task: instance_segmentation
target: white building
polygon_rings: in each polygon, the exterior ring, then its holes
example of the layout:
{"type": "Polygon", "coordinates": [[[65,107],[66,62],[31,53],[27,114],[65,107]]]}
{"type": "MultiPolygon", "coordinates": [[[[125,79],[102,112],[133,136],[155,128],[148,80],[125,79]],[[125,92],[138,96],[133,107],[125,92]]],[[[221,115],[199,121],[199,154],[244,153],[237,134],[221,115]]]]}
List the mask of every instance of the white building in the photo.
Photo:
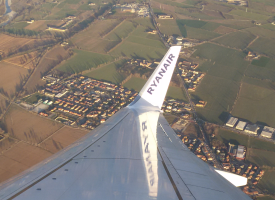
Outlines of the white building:
{"type": "Polygon", "coordinates": [[[230,127],[234,127],[238,120],[238,118],[233,117],[229,117],[231,118],[227,121],[226,126],[230,127]]]}
{"type": "Polygon", "coordinates": [[[259,128],[257,125],[253,124],[254,125],[248,124],[245,129],[244,131],[250,134],[257,135],[257,132],[259,128]]]}
{"type": "Polygon", "coordinates": [[[239,121],[236,127],[236,129],[241,130],[243,131],[245,127],[247,124],[247,122],[241,121],[239,121]]]}
{"type": "Polygon", "coordinates": [[[273,134],[275,130],[275,129],[271,127],[265,126],[262,131],[261,134],[262,137],[271,138],[272,138],[273,134]]]}

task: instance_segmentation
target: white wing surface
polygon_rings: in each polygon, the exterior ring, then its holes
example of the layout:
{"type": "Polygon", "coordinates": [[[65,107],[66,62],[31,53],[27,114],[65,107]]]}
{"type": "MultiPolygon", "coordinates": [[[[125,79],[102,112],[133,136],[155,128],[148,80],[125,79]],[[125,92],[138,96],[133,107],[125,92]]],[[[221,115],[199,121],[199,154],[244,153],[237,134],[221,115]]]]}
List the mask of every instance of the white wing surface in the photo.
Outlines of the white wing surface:
{"type": "Polygon", "coordinates": [[[232,200],[251,199],[220,175],[211,167],[199,159],[184,145],[171,128],[160,112],[160,108],[164,99],[181,47],[171,47],[134,102],[129,106],[123,109],[79,141],[31,169],[3,184],[0,191],[0,199],[45,200],[69,200],[74,199],[83,200],[94,199],[98,200],[119,199],[171,199],[202,200],[215,199],[232,200]],[[171,58],[168,69],[164,67],[168,58],[171,58]]]}

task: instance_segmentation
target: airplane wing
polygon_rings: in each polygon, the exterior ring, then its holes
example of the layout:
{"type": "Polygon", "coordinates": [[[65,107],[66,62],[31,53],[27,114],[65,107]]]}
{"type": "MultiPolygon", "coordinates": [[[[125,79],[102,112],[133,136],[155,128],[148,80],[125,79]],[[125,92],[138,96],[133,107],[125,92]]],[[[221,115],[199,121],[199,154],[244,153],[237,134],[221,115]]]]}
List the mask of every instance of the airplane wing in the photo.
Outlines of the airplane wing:
{"type": "Polygon", "coordinates": [[[104,123],[80,140],[17,177],[10,180],[2,185],[0,192],[0,199],[47,200],[75,199],[82,200],[94,199],[98,200],[119,199],[166,199],[201,200],[217,199],[230,200],[251,199],[214,170],[215,169],[196,157],[182,142],[171,128],[161,113],[161,107],[180,52],[180,46],[171,47],[134,101],[127,107],[121,110],[104,123]]]}

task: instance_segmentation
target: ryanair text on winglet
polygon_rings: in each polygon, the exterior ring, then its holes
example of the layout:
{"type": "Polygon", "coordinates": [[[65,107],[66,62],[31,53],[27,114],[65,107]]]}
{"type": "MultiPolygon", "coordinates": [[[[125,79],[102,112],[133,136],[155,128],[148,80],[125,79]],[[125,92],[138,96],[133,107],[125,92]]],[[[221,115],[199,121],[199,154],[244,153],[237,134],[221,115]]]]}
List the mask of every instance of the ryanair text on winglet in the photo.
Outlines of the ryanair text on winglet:
{"type": "Polygon", "coordinates": [[[147,92],[148,92],[151,96],[154,90],[155,90],[154,87],[157,87],[160,79],[162,79],[164,73],[166,73],[167,69],[168,68],[175,57],[173,54],[170,54],[168,57],[168,58],[164,64],[163,65],[164,68],[161,68],[161,71],[157,74],[160,76],[156,76],[154,82],[153,80],[153,84],[150,85],[152,86],[148,88],[147,92]]]}

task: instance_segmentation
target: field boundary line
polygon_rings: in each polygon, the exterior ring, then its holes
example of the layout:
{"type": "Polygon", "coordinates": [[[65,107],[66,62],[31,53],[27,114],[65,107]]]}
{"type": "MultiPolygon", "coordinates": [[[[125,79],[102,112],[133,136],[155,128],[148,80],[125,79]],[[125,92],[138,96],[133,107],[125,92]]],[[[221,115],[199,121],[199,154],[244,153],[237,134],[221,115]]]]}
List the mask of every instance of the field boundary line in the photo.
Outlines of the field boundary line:
{"type": "Polygon", "coordinates": [[[259,37],[258,34],[255,39],[254,39],[248,44],[246,48],[250,47],[259,37]]]}
{"type": "Polygon", "coordinates": [[[121,42],[119,43],[107,52],[108,53],[109,53],[115,49],[128,39],[129,36],[133,34],[132,33],[136,30],[137,30],[137,28],[141,25],[137,24],[139,25],[133,29],[127,36],[127,37],[121,39],[121,42]]]}
{"type": "MultiPolygon", "coordinates": [[[[65,127],[67,126],[63,124],[63,126],[62,127],[58,129],[50,135],[41,141],[42,142],[37,143],[37,147],[38,146],[42,148],[40,145],[42,144],[40,143],[42,143],[53,136],[59,131],[65,127]]],[[[55,121],[54,119],[53,121],[55,121]]],[[[43,149],[44,149],[44,148],[43,147],[43,149]]]]}
{"type": "Polygon", "coordinates": [[[123,19],[118,25],[109,32],[103,36],[102,35],[102,39],[103,39],[113,32],[115,30],[120,26],[121,26],[122,23],[125,23],[123,22],[127,20],[123,19]]]}

